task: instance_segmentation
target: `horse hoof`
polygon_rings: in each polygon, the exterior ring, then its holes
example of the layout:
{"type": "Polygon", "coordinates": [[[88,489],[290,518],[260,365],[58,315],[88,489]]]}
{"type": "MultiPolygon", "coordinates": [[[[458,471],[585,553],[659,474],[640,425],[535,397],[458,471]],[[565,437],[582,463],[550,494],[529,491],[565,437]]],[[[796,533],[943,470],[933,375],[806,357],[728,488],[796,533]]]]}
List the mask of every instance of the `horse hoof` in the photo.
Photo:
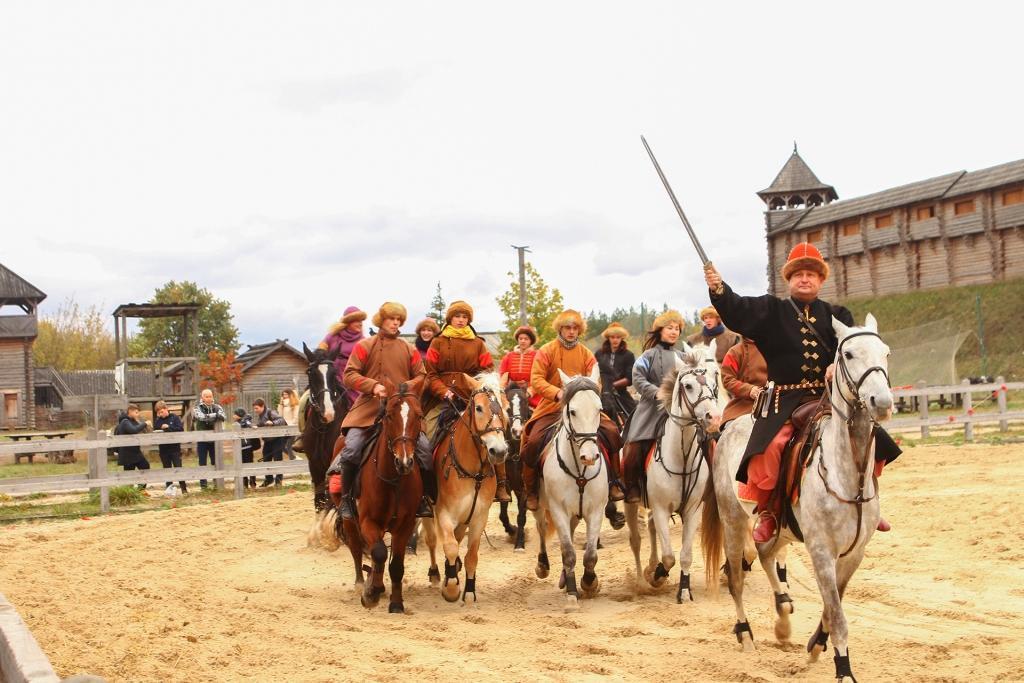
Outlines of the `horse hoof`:
{"type": "Polygon", "coordinates": [[[392,614],[404,614],[405,612],[403,604],[399,603],[391,603],[389,605],[388,612],[392,614]]]}
{"type": "Polygon", "coordinates": [[[374,598],[368,598],[365,593],[360,596],[360,600],[361,604],[364,608],[371,609],[377,606],[379,600],[374,598]]]}
{"type": "Polygon", "coordinates": [[[787,614],[782,614],[776,621],[774,627],[775,636],[777,641],[785,643],[789,642],[792,630],[790,621],[787,614]]]}
{"type": "Polygon", "coordinates": [[[681,589],[677,595],[677,604],[682,604],[686,602],[691,602],[694,600],[691,591],[688,589],[681,589]]]}
{"type": "Polygon", "coordinates": [[[428,580],[432,588],[438,588],[440,585],[440,573],[437,567],[431,567],[428,571],[428,580]]]}
{"type": "Polygon", "coordinates": [[[525,551],[525,547],[517,546],[513,549],[514,554],[515,553],[524,553],[525,551]]]}
{"type": "Polygon", "coordinates": [[[595,597],[599,594],[601,585],[599,578],[595,576],[592,583],[588,585],[585,576],[581,583],[581,588],[582,588],[584,597],[589,598],[595,597]]]}
{"type": "Polygon", "coordinates": [[[752,638],[749,633],[745,633],[741,635],[742,639],[742,652],[748,653],[755,652],[756,649],[752,638]]]}
{"type": "Polygon", "coordinates": [[[458,580],[450,581],[445,585],[441,587],[441,591],[442,595],[447,602],[455,602],[459,599],[460,593],[460,586],[458,580]]]}
{"type": "Polygon", "coordinates": [[[574,612],[579,610],[579,605],[577,596],[571,594],[567,595],[565,611],[568,612],[574,612]]]}
{"type": "Polygon", "coordinates": [[[536,576],[540,579],[546,579],[549,575],[549,568],[542,565],[539,562],[535,567],[535,572],[536,576]]]}
{"type": "Polygon", "coordinates": [[[566,577],[564,569],[560,575],[558,586],[560,590],[565,588],[566,582],[566,577]]]}
{"type": "Polygon", "coordinates": [[[819,659],[820,655],[824,652],[824,647],[820,646],[822,645],[815,644],[809,652],[808,657],[808,663],[816,663],[819,659]]]}

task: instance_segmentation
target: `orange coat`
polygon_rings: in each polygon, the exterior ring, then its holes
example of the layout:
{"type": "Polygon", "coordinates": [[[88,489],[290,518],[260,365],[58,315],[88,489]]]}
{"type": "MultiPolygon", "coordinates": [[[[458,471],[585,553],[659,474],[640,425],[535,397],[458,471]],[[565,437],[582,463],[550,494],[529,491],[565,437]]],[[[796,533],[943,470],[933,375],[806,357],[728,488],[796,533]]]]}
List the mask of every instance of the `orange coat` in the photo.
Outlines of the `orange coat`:
{"type": "Polygon", "coordinates": [[[558,410],[557,394],[563,386],[558,372],[560,368],[567,376],[586,375],[591,373],[596,363],[595,355],[581,342],[571,349],[565,348],[557,338],[541,347],[536,353],[531,372],[531,386],[535,394],[541,397],[540,402],[530,418],[530,423],[544,415],[558,410]]]}
{"type": "MultiPolygon", "coordinates": [[[[479,336],[472,339],[461,339],[438,336],[432,340],[426,355],[425,364],[427,376],[427,391],[422,405],[425,414],[442,401],[445,392],[450,389],[459,395],[460,380],[463,373],[471,376],[494,369],[494,362],[483,341],[479,336]]],[[[468,399],[468,395],[461,398],[468,399]]]]}
{"type": "Polygon", "coordinates": [[[723,412],[723,422],[752,413],[754,403],[750,392],[756,387],[763,387],[767,381],[767,370],[766,361],[752,340],[745,339],[728,350],[721,364],[721,374],[724,386],[731,398],[723,412]]]}
{"type": "Polygon", "coordinates": [[[375,386],[388,380],[397,388],[400,384],[405,383],[410,391],[418,394],[422,389],[425,377],[423,363],[418,352],[412,345],[396,336],[390,336],[380,331],[376,336],[361,340],[354,349],[345,368],[343,383],[346,388],[360,392],[359,397],[344,419],[342,425],[343,430],[353,427],[365,428],[372,425],[379,410],[379,400],[371,394],[375,386]]]}

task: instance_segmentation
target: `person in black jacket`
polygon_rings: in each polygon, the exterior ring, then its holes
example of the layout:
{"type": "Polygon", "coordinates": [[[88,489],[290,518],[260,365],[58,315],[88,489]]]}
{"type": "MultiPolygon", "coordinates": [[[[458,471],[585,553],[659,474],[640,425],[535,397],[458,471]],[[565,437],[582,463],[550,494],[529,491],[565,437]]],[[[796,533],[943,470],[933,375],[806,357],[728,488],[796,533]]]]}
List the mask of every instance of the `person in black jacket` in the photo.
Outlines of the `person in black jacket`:
{"type": "MultiPolygon", "coordinates": [[[[184,426],[179,416],[171,413],[164,401],[158,401],[155,406],[156,416],[153,426],[154,430],[165,433],[178,432],[184,432],[184,426]]],[[[159,444],[159,453],[163,468],[182,467],[181,443],[159,444]]],[[[164,485],[168,495],[173,494],[173,482],[167,481],[164,485]]],[[[183,480],[178,482],[181,493],[187,495],[187,484],[183,480]]]]}
{"type": "Polygon", "coordinates": [[[601,333],[604,339],[603,346],[594,354],[600,369],[601,378],[602,406],[604,411],[621,429],[636,407],[636,402],[626,389],[632,384],[632,372],[636,357],[625,345],[630,333],[618,322],[613,322],[601,333]]]}
{"type": "MultiPolygon", "coordinates": [[[[136,470],[150,470],[150,464],[143,454],[140,446],[136,445],[119,446],[117,464],[123,467],[125,471],[136,470]]],[[[149,427],[148,423],[140,419],[140,408],[134,404],[129,404],[126,413],[119,423],[115,431],[115,435],[132,435],[144,433],[149,427]]],[[[146,487],[146,483],[140,483],[137,488],[144,491],[146,487]]]]}
{"type": "MultiPolygon", "coordinates": [[[[256,399],[253,403],[253,409],[256,417],[257,427],[265,427],[286,426],[286,420],[267,406],[263,399],[256,399]]],[[[279,461],[283,460],[283,450],[287,437],[272,437],[263,439],[263,462],[279,461]]],[[[269,487],[272,483],[276,486],[281,486],[283,479],[282,473],[275,476],[266,475],[261,487],[269,487]]]]}
{"type": "MultiPolygon", "coordinates": [[[[241,441],[241,457],[243,463],[253,463],[254,451],[261,449],[261,441],[257,438],[243,438],[241,441]]],[[[233,418],[241,429],[248,429],[253,428],[252,417],[246,413],[244,408],[238,407],[233,414],[233,418]]],[[[246,489],[251,488],[255,489],[257,485],[255,476],[243,476],[243,484],[246,489]]]]}
{"type": "MultiPolygon", "coordinates": [[[[226,421],[227,417],[222,407],[214,401],[213,392],[209,389],[205,389],[201,392],[200,401],[193,410],[193,427],[195,431],[211,431],[215,429],[217,422],[226,421]]],[[[211,441],[197,441],[197,453],[199,466],[206,466],[209,459],[210,464],[215,465],[215,443],[211,441]]],[[[200,479],[200,488],[207,489],[207,480],[200,479]]]]}

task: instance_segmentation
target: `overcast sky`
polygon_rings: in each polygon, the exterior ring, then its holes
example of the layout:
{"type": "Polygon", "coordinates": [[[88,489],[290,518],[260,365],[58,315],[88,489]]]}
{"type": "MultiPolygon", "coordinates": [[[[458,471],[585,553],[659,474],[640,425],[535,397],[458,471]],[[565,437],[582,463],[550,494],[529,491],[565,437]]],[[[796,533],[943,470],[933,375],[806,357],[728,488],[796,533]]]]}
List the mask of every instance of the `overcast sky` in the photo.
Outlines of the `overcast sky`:
{"type": "Polygon", "coordinates": [[[119,303],[145,301],[167,279],[193,279],[232,304],[243,343],[278,339],[315,342],[350,303],[372,311],[386,298],[406,303],[414,323],[426,310],[438,280],[448,301],[462,297],[476,306],[476,329],[494,329],[501,320],[495,300],[517,260],[510,244],[531,245],[530,260],[573,308],[606,310],[645,302],[691,310],[705,302],[700,265],[638,139],[646,134],[710,256],[738,290],[759,294],[766,288],[763,206],[754,193],[769,185],[798,140],[800,153],[819,177],[846,198],[957,170],[974,170],[1023,157],[1020,33],[1024,11],[1018,3],[587,3],[103,2],[6,2],[0,8],[0,261],[47,293],[44,315],[69,297],[110,311],[119,303]]]}

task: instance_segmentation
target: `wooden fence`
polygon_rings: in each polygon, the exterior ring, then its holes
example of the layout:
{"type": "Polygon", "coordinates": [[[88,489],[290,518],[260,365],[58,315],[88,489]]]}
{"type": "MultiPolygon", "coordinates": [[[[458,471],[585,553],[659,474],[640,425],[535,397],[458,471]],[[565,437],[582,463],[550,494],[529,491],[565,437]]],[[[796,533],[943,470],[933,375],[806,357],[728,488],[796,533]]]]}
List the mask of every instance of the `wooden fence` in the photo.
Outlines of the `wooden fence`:
{"type": "Polygon", "coordinates": [[[1010,422],[1024,420],[1024,411],[1007,411],[1007,392],[1024,390],[1024,382],[1006,383],[1001,376],[993,383],[983,384],[972,384],[965,380],[960,385],[926,386],[923,382],[912,388],[898,388],[893,390],[894,399],[915,398],[918,406],[919,417],[896,418],[885,423],[885,428],[891,432],[920,431],[922,438],[929,438],[932,427],[962,425],[966,442],[974,441],[974,424],[998,422],[1001,433],[1008,431],[1010,422]],[[934,416],[929,415],[929,396],[960,395],[962,413],[934,416]],[[973,394],[984,394],[995,399],[996,411],[975,412],[973,394]]]}
{"type": "Polygon", "coordinates": [[[86,450],[88,454],[88,473],[0,479],[0,493],[13,494],[99,489],[102,513],[110,511],[109,488],[113,486],[213,479],[216,485],[223,488],[226,478],[234,479],[234,497],[239,500],[246,495],[242,477],[266,475],[308,475],[307,460],[241,463],[240,444],[242,438],[266,438],[295,436],[299,434],[298,427],[290,426],[224,430],[220,422],[215,431],[160,433],[108,437],[102,432],[90,428],[86,439],[51,441],[33,441],[0,445],[0,454],[42,453],[60,450],[86,450]],[[122,471],[108,471],[107,449],[123,446],[156,446],[170,443],[191,444],[212,441],[215,445],[215,464],[211,466],[122,471]],[[230,469],[227,460],[230,453],[230,469]]]}

